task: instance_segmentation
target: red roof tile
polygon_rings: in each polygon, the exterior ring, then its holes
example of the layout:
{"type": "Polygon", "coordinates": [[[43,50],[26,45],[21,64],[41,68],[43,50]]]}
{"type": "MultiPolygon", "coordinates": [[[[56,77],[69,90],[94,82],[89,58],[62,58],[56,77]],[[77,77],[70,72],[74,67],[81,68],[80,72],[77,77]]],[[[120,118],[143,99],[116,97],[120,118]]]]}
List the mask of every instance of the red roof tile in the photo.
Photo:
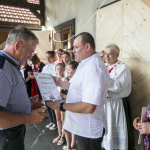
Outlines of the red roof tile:
{"type": "Polygon", "coordinates": [[[39,0],[27,0],[28,3],[39,4],[39,0]]]}
{"type": "MultiPolygon", "coordinates": [[[[39,19],[37,19],[35,15],[31,12],[30,11],[29,9],[22,8],[12,7],[8,6],[0,5],[0,21],[7,22],[23,23],[24,24],[39,24],[39,19]]],[[[26,0],[30,3],[39,4],[39,0],[26,0]]]]}

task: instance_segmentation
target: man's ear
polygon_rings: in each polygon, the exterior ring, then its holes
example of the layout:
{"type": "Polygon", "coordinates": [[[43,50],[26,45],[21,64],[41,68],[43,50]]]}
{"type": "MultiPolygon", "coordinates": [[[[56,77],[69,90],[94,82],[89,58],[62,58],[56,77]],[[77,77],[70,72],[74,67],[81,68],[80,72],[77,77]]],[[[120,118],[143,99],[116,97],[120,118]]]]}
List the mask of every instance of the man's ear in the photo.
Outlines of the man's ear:
{"type": "Polygon", "coordinates": [[[88,53],[91,48],[91,46],[88,42],[86,45],[86,49],[88,53]]]}
{"type": "Polygon", "coordinates": [[[22,44],[22,42],[20,41],[16,41],[14,44],[14,49],[17,51],[21,48],[22,44]]]}

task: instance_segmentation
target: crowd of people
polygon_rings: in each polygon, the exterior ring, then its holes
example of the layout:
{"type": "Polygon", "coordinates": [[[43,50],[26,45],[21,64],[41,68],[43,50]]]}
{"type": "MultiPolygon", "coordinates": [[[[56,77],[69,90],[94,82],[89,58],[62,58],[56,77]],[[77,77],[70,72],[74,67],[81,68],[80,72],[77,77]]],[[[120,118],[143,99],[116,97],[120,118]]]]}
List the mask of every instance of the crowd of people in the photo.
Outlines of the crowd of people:
{"type": "MultiPolygon", "coordinates": [[[[41,61],[37,55],[31,55],[35,50],[36,46],[39,42],[36,36],[28,29],[22,26],[18,26],[9,33],[6,45],[3,51],[0,51],[0,92],[1,96],[0,101],[0,149],[9,149],[24,150],[25,123],[39,123],[49,116],[49,124],[45,127],[51,130],[58,129],[58,136],[54,138],[52,142],[62,146],[66,141],[66,145],[62,147],[65,150],[99,150],[103,149],[108,150],[135,150],[130,110],[128,101],[128,97],[131,92],[132,81],[129,67],[118,59],[120,51],[119,47],[115,44],[110,44],[106,45],[105,50],[100,52],[99,55],[95,50],[95,44],[94,39],[91,34],[84,32],[77,35],[74,41],[73,47],[69,50],[58,49],[56,53],[58,59],[54,61],[55,55],[55,51],[47,51],[45,55],[47,63],[46,65],[41,61]],[[52,75],[55,81],[62,100],[56,100],[43,103],[42,101],[42,97],[34,76],[34,72],[46,73],[52,75]],[[11,140],[3,133],[11,133],[13,138],[11,140]],[[19,136],[16,137],[16,132],[21,132],[19,136]],[[28,63],[27,59],[31,60],[28,63]]],[[[150,130],[143,130],[150,124],[146,123],[140,123],[140,118],[136,118],[133,123],[135,128],[142,134],[149,134],[150,130]]],[[[145,148],[149,149],[148,145],[149,135],[145,135],[145,148]]],[[[149,120],[149,111],[150,105],[147,113],[147,117],[149,120]]]]}

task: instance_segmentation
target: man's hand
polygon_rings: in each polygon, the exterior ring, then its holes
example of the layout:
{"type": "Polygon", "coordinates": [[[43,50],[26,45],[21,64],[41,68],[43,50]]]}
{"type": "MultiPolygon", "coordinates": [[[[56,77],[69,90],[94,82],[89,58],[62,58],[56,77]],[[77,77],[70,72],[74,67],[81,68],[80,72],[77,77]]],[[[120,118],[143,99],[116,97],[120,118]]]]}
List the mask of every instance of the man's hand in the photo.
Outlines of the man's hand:
{"type": "Polygon", "coordinates": [[[45,113],[46,107],[43,107],[39,108],[31,112],[33,113],[29,114],[30,116],[30,123],[37,124],[41,123],[45,118],[49,116],[48,113],[45,113]]]}
{"type": "Polygon", "coordinates": [[[36,77],[34,75],[30,75],[30,78],[33,79],[36,77]]]}
{"type": "Polygon", "coordinates": [[[138,130],[137,122],[138,123],[142,122],[141,121],[141,119],[142,118],[138,117],[134,119],[133,124],[133,125],[136,130],[138,130]]]}
{"type": "Polygon", "coordinates": [[[48,106],[52,108],[54,110],[60,110],[60,106],[61,102],[58,100],[54,100],[56,101],[50,101],[46,102],[48,106]]]}
{"type": "Polygon", "coordinates": [[[33,99],[31,99],[32,106],[32,110],[34,110],[38,108],[40,108],[45,105],[41,103],[36,101],[33,99]]]}
{"type": "Polygon", "coordinates": [[[60,87],[62,81],[60,77],[56,76],[52,76],[56,84],[56,85],[60,87]]]}
{"type": "Polygon", "coordinates": [[[137,124],[139,132],[141,133],[139,134],[150,134],[150,122],[142,122],[144,123],[139,123],[137,124]]]}

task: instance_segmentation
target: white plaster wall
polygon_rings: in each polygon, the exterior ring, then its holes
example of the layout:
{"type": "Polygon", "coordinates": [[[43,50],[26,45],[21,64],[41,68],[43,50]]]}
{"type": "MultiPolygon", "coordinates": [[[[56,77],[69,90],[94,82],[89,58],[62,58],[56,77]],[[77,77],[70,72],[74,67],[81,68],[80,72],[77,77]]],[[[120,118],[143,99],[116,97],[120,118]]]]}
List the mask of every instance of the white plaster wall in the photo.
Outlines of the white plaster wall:
{"type": "MultiPolygon", "coordinates": [[[[51,28],[49,27],[53,27],[65,22],[74,18],[75,18],[75,28],[76,34],[91,17],[92,16],[103,1],[104,0],[45,0],[45,4],[46,8],[45,13],[45,29],[47,30],[51,28]]],[[[96,14],[93,19],[79,32],[84,32],[85,31],[91,33],[96,40],[96,14]]],[[[106,0],[104,4],[105,5],[111,2],[116,1],[114,0],[106,0]]]]}

